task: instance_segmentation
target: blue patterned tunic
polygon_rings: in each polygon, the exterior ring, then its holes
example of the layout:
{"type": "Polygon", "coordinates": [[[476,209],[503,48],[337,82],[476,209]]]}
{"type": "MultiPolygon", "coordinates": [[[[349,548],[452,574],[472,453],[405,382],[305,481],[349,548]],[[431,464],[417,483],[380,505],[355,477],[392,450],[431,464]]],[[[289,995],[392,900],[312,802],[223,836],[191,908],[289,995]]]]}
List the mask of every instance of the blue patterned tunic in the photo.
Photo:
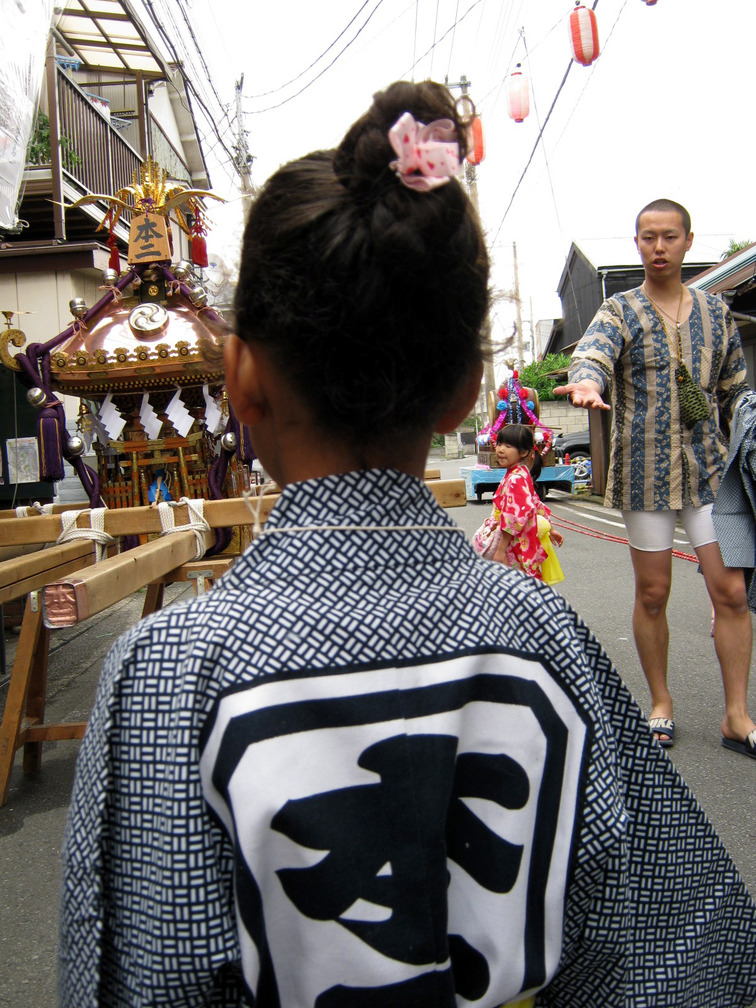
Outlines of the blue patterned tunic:
{"type": "Polygon", "coordinates": [[[599,383],[613,404],[610,465],[607,477],[606,506],[628,510],[678,510],[688,504],[698,506],[714,502],[727,455],[727,436],[736,400],[747,388],[745,359],[732,315],[721,300],[692,288],[693,302],[690,317],[680,328],[683,359],[693,379],[702,387],[710,408],[709,416],[689,431],[680,419],[677,383],[674,378],[677,350],[671,356],[669,339],[676,340],[673,324],[668,337],[659,316],[641,287],[605,300],[572,355],[569,382],[591,379],[599,383]]]}
{"type": "Polygon", "coordinates": [[[726,852],[596,640],[559,595],[526,575],[480,559],[421,481],[395,471],[371,470],[287,486],[260,536],[211,593],[149,617],[118,640],[107,660],[79,758],[64,847],[60,961],[60,1008],[255,1006],[279,1008],[499,1006],[525,992],[539,991],[537,1004],[581,1008],[744,1008],[756,998],[756,909],[726,852]]]}

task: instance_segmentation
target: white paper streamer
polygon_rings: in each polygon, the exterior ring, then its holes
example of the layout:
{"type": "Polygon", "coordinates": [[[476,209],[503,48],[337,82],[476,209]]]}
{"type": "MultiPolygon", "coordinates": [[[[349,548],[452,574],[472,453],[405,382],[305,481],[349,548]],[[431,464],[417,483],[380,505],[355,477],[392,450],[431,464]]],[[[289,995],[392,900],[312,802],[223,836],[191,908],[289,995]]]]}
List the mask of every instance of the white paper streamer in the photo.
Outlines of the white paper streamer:
{"type": "Polygon", "coordinates": [[[206,406],[205,411],[205,421],[208,432],[214,436],[219,432],[223,423],[223,418],[222,411],[213,398],[209,395],[209,387],[206,383],[203,387],[203,394],[206,406]]]}
{"type": "Polygon", "coordinates": [[[110,448],[110,439],[107,432],[96,413],[92,415],[93,431],[94,435],[101,445],[106,448],[110,448]]]}
{"type": "Polygon", "coordinates": [[[165,411],[166,415],[175,429],[182,438],[187,436],[194,422],[194,418],[191,416],[181,400],[181,390],[177,389],[176,393],[168,405],[165,411]]]}
{"type": "Polygon", "coordinates": [[[149,393],[144,393],[141,402],[139,414],[142,425],[149,439],[154,440],[159,438],[160,433],[163,423],[153,409],[149,404],[149,393]]]}
{"type": "Polygon", "coordinates": [[[120,435],[123,429],[126,424],[126,420],[112,401],[112,393],[108,393],[103,402],[98,412],[99,419],[111,439],[116,440],[120,435]]]}

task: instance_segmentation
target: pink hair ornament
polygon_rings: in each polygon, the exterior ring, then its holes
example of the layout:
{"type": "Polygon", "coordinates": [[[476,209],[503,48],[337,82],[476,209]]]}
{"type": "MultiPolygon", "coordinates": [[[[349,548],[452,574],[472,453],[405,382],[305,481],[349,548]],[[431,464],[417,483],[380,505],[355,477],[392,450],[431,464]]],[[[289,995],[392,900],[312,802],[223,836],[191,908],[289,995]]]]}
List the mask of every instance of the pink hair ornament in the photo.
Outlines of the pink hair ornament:
{"type": "Polygon", "coordinates": [[[427,125],[417,122],[410,112],[404,112],[388,132],[388,137],[397,157],[389,166],[395,172],[406,187],[420,191],[427,191],[445,184],[457,173],[459,166],[459,145],[456,139],[456,131],[452,120],[444,119],[434,121],[427,125]]]}

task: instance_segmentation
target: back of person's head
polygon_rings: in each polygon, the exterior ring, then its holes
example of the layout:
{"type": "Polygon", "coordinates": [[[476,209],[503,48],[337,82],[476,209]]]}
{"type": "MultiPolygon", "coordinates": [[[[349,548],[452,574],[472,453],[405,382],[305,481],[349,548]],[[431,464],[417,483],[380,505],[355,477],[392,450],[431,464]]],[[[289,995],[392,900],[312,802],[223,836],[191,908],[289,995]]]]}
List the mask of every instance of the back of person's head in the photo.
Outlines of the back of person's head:
{"type": "Polygon", "coordinates": [[[534,447],[534,436],[530,427],[520,424],[506,424],[498,431],[496,445],[507,444],[516,448],[521,452],[530,452],[534,447]]]}
{"type": "Polygon", "coordinates": [[[453,120],[461,161],[467,150],[466,131],[449,90],[438,84],[397,82],[375,96],[371,108],[350,128],[337,150],[315,152],[282,167],[266,182],[250,211],[245,230],[235,305],[237,333],[242,339],[262,344],[320,428],[339,438],[356,437],[376,443],[406,431],[431,430],[458,388],[479,368],[484,349],[482,330],[488,307],[488,259],[477,215],[457,177],[429,191],[416,191],[403,184],[389,165],[397,156],[389,140],[389,130],[406,111],[425,126],[438,119],[453,120]]]}
{"type": "Polygon", "coordinates": [[[534,484],[541,472],[542,472],[543,462],[541,454],[536,450],[533,454],[533,460],[530,466],[531,477],[532,477],[534,484]]]}
{"type": "Polygon", "coordinates": [[[670,199],[661,198],[653,201],[645,206],[638,214],[636,218],[635,227],[636,236],[638,234],[640,218],[643,214],[653,212],[673,212],[679,214],[686,236],[690,234],[692,227],[691,217],[687,209],[680,204],[670,199]]]}

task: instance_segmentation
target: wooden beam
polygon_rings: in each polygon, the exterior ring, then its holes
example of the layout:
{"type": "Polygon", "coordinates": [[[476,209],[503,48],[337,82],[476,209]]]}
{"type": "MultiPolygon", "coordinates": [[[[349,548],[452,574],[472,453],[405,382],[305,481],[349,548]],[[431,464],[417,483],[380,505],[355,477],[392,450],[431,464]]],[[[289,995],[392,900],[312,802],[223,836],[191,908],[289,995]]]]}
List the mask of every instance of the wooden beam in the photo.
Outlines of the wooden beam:
{"type": "MultiPolygon", "coordinates": [[[[59,514],[65,511],[88,509],[90,505],[88,501],[84,501],[79,503],[53,504],[51,514],[59,514]]],[[[17,514],[15,509],[0,510],[0,520],[11,519],[17,519],[17,514]]]]}
{"type": "MultiPolygon", "coordinates": [[[[158,534],[162,531],[158,508],[153,505],[135,507],[107,509],[104,518],[104,530],[113,537],[158,534]]],[[[0,546],[25,542],[29,543],[54,542],[61,533],[61,518],[53,515],[28,517],[0,523],[0,546]]],[[[254,519],[242,497],[226,500],[204,501],[204,518],[212,528],[252,524],[254,519]]],[[[261,511],[261,521],[265,521],[279,495],[266,495],[262,498],[261,511]]],[[[186,505],[178,505],[174,510],[175,526],[188,524],[190,517],[186,505]]],[[[77,521],[77,527],[89,528],[89,517],[85,511],[77,521]]]]}
{"type": "Polygon", "coordinates": [[[467,502],[466,495],[465,481],[461,479],[440,480],[432,480],[427,483],[428,488],[432,491],[437,503],[442,507],[447,508],[465,506],[467,502]]]}
{"type": "Polygon", "coordinates": [[[95,546],[91,541],[76,541],[58,546],[55,546],[0,563],[0,605],[43,587],[76,570],[94,563],[95,557],[95,546]]]}
{"type": "MultiPolygon", "coordinates": [[[[154,540],[102,561],[77,575],[47,585],[42,591],[42,607],[45,626],[51,628],[70,626],[102,611],[170,571],[196,558],[196,538],[192,531],[176,533],[154,540]]],[[[215,536],[212,532],[205,536],[206,549],[214,543],[215,536]]]]}
{"type": "MultiPolygon", "coordinates": [[[[10,520],[0,522],[0,546],[14,545],[20,542],[31,543],[54,542],[62,530],[59,516],[51,515],[10,520]]],[[[153,505],[128,508],[110,509],[105,512],[104,529],[110,536],[145,535],[162,532],[158,509],[153,505]]],[[[204,501],[204,516],[211,528],[227,527],[253,524],[254,518],[243,498],[204,501]]],[[[447,508],[466,505],[464,479],[431,479],[427,484],[440,506],[447,508]]],[[[267,494],[262,497],[260,520],[264,524],[279,494],[267,494]]],[[[175,511],[175,526],[187,524],[190,519],[186,505],[178,505],[175,511]]],[[[78,518],[77,527],[89,527],[89,516],[85,513],[78,518]]]]}

